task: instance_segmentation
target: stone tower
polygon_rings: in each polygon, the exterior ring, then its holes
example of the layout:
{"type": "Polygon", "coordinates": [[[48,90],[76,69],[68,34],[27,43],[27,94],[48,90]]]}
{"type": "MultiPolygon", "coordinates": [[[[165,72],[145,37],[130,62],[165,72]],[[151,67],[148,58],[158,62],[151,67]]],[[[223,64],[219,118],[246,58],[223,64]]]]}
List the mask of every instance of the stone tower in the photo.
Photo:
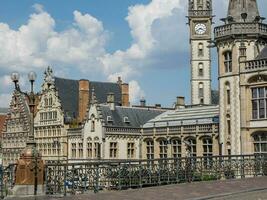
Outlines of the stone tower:
{"type": "Polygon", "coordinates": [[[246,101],[251,104],[249,84],[242,81],[242,74],[246,74],[250,73],[240,64],[250,60],[254,60],[266,44],[267,38],[267,26],[263,22],[264,18],[260,17],[256,0],[230,0],[229,4],[227,17],[221,20],[225,23],[224,24],[215,28],[214,33],[214,39],[218,54],[220,102],[220,141],[223,155],[237,154],[241,154],[245,152],[243,147],[251,140],[249,137],[243,138],[246,134],[241,131],[246,131],[250,129],[248,122],[249,118],[246,116],[251,114],[249,106],[244,106],[246,101]]]}
{"type": "Polygon", "coordinates": [[[211,41],[212,11],[212,0],[189,0],[188,15],[190,30],[191,59],[191,102],[193,105],[204,104],[211,104],[211,54],[209,46],[209,42],[211,41]]]}

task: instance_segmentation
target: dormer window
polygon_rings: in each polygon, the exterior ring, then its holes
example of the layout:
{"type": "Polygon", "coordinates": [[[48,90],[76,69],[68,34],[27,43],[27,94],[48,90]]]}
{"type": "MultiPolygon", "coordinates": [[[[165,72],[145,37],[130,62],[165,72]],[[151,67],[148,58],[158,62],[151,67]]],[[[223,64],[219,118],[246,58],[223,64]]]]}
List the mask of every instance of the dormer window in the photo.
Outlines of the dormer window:
{"type": "Polygon", "coordinates": [[[128,117],[124,117],[124,123],[130,123],[129,118],[128,117]]]}
{"type": "Polygon", "coordinates": [[[113,121],[113,120],[111,116],[107,116],[107,121],[108,123],[112,123],[113,121]]]}

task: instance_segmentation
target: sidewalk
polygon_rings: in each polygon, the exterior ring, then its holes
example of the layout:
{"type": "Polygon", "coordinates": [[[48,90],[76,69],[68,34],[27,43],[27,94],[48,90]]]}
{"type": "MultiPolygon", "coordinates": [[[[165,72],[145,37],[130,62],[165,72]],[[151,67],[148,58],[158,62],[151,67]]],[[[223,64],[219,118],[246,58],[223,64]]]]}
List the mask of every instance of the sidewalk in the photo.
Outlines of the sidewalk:
{"type": "MultiPolygon", "coordinates": [[[[51,197],[47,196],[41,197],[36,197],[37,200],[49,200],[47,199],[55,200],[59,199],[74,200],[183,200],[190,199],[194,200],[211,199],[216,199],[220,200],[225,199],[231,199],[235,200],[239,199],[254,200],[256,199],[267,200],[267,177],[258,177],[260,178],[255,178],[235,180],[214,181],[210,182],[199,182],[164,186],[120,191],[109,191],[101,192],[96,194],[92,193],[73,196],[61,197],[51,197]]],[[[13,200],[17,199],[34,200],[34,197],[30,197],[26,198],[7,198],[13,200]]]]}

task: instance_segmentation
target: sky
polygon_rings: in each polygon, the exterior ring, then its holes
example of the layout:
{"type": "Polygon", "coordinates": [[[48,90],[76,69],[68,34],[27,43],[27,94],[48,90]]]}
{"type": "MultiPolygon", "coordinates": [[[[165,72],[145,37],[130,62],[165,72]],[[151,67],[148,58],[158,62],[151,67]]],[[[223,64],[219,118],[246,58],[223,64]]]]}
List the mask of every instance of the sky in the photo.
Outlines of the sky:
{"type": "MultiPolygon", "coordinates": [[[[0,15],[0,107],[8,107],[13,87],[9,75],[15,70],[21,74],[20,85],[23,90],[28,90],[29,86],[27,79],[28,72],[35,71],[38,77],[36,83],[35,91],[40,91],[40,87],[43,80],[43,73],[47,66],[52,66],[55,76],[72,79],[88,79],[92,81],[116,81],[118,76],[122,77],[123,81],[129,83],[130,91],[130,100],[132,104],[138,104],[141,98],[145,98],[148,104],[160,103],[164,106],[172,106],[178,96],[186,96],[186,102],[190,104],[190,68],[189,29],[187,24],[187,0],[60,0],[1,0],[0,15]]],[[[226,16],[228,0],[214,0],[214,26],[221,24],[219,19],[226,16]]],[[[212,88],[217,90],[217,61],[216,50],[212,49],[212,88]]],[[[266,0],[257,0],[261,15],[267,17],[267,11],[266,0]]]]}

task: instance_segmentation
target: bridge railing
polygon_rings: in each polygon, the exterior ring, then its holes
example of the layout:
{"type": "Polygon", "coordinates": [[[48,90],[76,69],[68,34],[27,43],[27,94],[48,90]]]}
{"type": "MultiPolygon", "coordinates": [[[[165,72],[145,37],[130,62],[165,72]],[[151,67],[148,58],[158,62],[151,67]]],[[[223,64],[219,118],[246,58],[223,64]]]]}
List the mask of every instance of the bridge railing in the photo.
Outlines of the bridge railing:
{"type": "Polygon", "coordinates": [[[15,184],[15,176],[16,164],[10,164],[9,166],[5,167],[1,165],[0,168],[0,197],[1,199],[5,198],[8,194],[9,190],[13,188],[15,184]]]}
{"type": "Polygon", "coordinates": [[[51,195],[58,194],[75,194],[90,191],[98,192],[104,190],[118,190],[132,188],[136,188],[181,183],[185,182],[214,180],[227,179],[235,179],[267,175],[267,157],[263,155],[243,155],[241,156],[223,156],[201,157],[174,158],[170,159],[136,160],[107,160],[71,162],[67,161],[57,162],[47,162],[46,165],[45,175],[46,193],[51,195]]]}

